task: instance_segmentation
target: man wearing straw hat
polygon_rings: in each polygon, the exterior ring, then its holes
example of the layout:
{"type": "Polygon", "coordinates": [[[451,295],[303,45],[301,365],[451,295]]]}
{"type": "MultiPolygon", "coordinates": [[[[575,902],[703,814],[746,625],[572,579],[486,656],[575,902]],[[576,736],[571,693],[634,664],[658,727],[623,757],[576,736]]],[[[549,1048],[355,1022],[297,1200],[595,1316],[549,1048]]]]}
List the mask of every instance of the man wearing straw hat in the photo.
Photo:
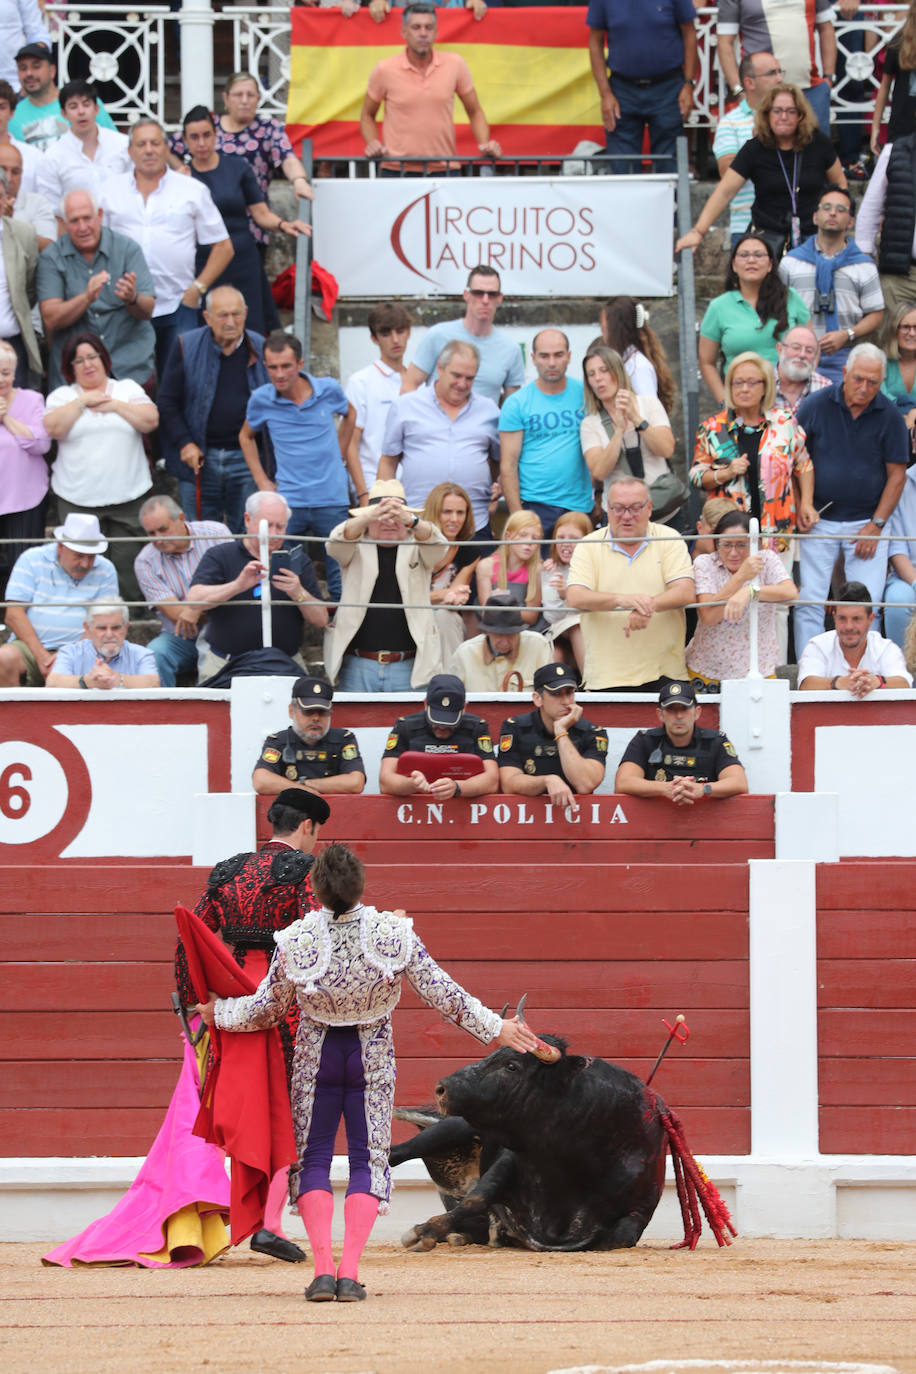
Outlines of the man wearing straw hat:
{"type": "Polygon", "coordinates": [[[349,519],[335,527],[326,545],[327,553],[339,563],[342,571],[342,593],[333,628],[325,636],[324,659],[329,679],[337,679],[338,690],[353,692],[396,692],[424,686],[440,666],[441,644],[429,598],[431,572],[441,557],[446,540],[437,527],[421,518],[419,512],[408,506],[402,484],[395,479],[379,480],[370,488],[367,506],[352,509],[349,519]]]}
{"type": "Polygon", "coordinates": [[[6,589],[8,604],[5,623],[11,634],[10,642],[0,649],[0,686],[43,686],[53,667],[57,651],[63,644],[81,639],[88,605],[97,599],[117,600],[120,594],[113,562],[102,556],[109,545],[102,536],[97,515],[72,511],[54,532],[55,544],[37,545],[26,550],[15,562],[6,589]]]}

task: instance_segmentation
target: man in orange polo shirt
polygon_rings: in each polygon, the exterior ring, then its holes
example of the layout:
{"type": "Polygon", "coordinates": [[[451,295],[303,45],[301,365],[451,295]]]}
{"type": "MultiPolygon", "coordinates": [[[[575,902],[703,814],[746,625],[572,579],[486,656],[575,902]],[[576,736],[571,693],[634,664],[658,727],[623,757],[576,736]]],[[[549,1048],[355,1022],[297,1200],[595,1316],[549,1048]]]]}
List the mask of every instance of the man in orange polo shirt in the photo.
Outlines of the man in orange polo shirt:
{"type": "MultiPolygon", "coordinates": [[[[385,156],[392,158],[454,156],[456,149],[452,102],[456,93],[468,115],[471,131],[483,156],[501,157],[501,147],[491,136],[467,63],[456,53],[434,51],[437,23],[435,7],[425,3],[413,3],[404,8],[402,32],[406,45],[404,52],[381,61],[372,69],[359,122],[368,157],[385,156]],[[380,133],[376,116],[383,101],[385,105],[383,138],[380,133]]],[[[407,175],[423,175],[445,169],[446,163],[404,168],[407,175]]],[[[400,174],[400,163],[381,168],[383,173],[400,174]]]]}

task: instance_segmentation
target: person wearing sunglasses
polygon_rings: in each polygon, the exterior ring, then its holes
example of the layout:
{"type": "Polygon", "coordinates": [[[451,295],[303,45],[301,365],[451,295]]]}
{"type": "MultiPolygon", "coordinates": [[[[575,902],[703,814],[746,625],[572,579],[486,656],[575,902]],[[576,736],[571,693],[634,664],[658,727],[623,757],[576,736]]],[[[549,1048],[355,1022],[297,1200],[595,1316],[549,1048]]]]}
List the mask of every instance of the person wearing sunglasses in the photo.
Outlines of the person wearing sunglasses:
{"type": "Polygon", "coordinates": [[[420,343],[402,382],[401,394],[419,389],[434,373],[437,360],[447,343],[457,340],[476,348],[480,362],[472,390],[498,404],[522,386],[525,380],[524,362],[521,350],[516,342],[494,326],[495,316],[503,300],[499,273],[484,263],[471,269],[463,295],[466,306],[462,319],[441,322],[429,329],[420,343]]]}

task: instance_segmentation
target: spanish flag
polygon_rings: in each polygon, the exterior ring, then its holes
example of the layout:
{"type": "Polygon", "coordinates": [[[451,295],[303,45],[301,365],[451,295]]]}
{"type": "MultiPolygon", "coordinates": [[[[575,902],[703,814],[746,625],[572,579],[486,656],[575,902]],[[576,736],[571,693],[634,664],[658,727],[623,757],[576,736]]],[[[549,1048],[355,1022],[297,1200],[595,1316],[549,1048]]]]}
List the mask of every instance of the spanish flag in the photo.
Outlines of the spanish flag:
{"type": "MultiPolygon", "coordinates": [[[[465,9],[439,9],[437,48],[459,52],[467,61],[492,134],[507,155],[568,153],[584,138],[604,144],[597,91],[590,72],[584,8],[490,9],[481,22],[465,9]]],[[[296,6],[291,9],[291,65],[286,129],[295,148],[305,136],[312,139],[316,156],[362,156],[364,149],[358,122],[371,68],[380,60],[402,51],[401,10],[395,8],[380,25],[363,9],[347,20],[337,10],[296,6]]],[[[458,154],[477,154],[463,106],[455,99],[455,116],[458,154]]]]}

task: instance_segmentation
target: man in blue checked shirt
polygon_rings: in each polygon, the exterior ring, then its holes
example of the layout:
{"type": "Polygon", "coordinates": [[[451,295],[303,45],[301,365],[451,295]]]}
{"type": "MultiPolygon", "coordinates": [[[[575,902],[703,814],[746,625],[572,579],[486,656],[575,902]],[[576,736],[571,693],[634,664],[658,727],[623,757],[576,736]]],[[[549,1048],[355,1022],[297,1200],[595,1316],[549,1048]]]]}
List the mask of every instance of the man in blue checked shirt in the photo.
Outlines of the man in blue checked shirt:
{"type": "Polygon", "coordinates": [[[112,562],[103,556],[108,544],[101,534],[97,515],[72,511],[54,533],[56,544],[38,545],[26,550],[15,563],[7,585],[6,598],[8,603],[5,620],[12,640],[0,649],[0,686],[42,687],[53,667],[58,648],[83,637],[87,604],[99,599],[116,600],[119,595],[116,572],[112,562]]]}

